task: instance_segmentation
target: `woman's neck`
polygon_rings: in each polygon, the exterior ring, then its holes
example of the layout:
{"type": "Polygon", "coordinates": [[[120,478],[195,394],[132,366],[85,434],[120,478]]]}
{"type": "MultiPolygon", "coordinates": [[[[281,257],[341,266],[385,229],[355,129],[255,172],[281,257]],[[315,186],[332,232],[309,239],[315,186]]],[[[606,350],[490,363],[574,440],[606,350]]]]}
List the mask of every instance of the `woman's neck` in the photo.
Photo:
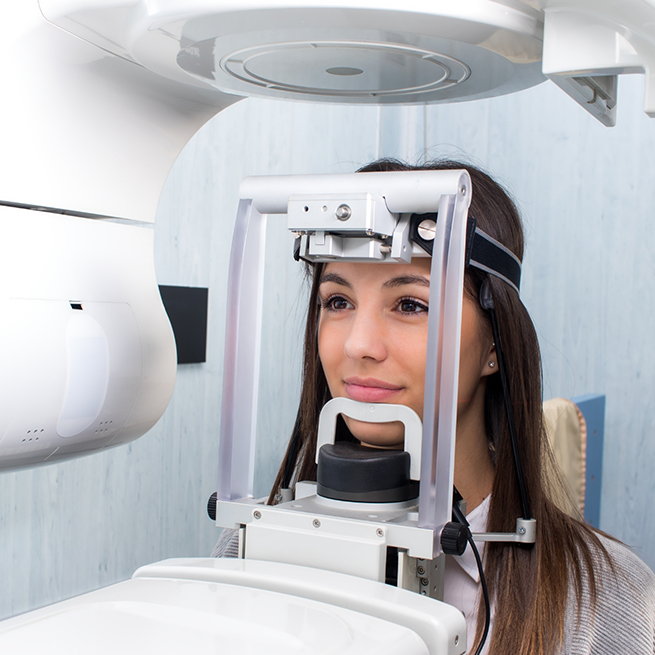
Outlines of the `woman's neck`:
{"type": "Polygon", "coordinates": [[[486,385],[483,384],[477,389],[473,399],[458,411],[454,476],[454,484],[466,503],[467,513],[474,509],[491,493],[494,480],[495,470],[491,458],[487,438],[484,417],[484,400],[486,385]]]}

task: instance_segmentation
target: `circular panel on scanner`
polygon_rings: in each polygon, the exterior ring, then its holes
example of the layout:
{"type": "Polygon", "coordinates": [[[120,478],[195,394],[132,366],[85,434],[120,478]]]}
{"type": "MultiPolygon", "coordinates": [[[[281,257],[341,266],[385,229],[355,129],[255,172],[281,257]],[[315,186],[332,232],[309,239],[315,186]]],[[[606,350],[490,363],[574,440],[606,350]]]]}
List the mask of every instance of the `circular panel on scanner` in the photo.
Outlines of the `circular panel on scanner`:
{"type": "Polygon", "coordinates": [[[418,0],[390,1],[355,7],[345,1],[288,3],[282,8],[271,1],[244,0],[237,5],[226,2],[199,2],[181,8],[179,0],[163,0],[136,17],[130,32],[129,52],[139,63],[159,73],[180,80],[186,75],[189,83],[206,83],[224,92],[247,96],[274,97],[299,100],[359,103],[427,103],[480,98],[514,92],[542,82],[541,63],[543,25],[542,13],[521,2],[492,2],[488,0],[426,3],[418,0]]]}
{"type": "Polygon", "coordinates": [[[326,655],[336,653],[343,655],[393,655],[428,655],[426,643],[409,628],[340,607],[270,591],[210,582],[162,579],[136,579],[0,623],[0,653],[65,653],[69,655],[100,655],[156,653],[162,655],[189,653],[200,655],[231,653],[265,653],[269,655],[326,655]]]}
{"type": "MultiPolygon", "coordinates": [[[[322,42],[316,43],[302,42],[250,48],[227,56],[219,63],[220,69],[239,80],[256,85],[292,93],[355,98],[363,96],[410,95],[440,90],[463,82],[471,76],[468,66],[451,57],[415,48],[398,46],[391,44],[322,42]]],[[[182,55],[178,61],[183,65],[182,55]]]]}

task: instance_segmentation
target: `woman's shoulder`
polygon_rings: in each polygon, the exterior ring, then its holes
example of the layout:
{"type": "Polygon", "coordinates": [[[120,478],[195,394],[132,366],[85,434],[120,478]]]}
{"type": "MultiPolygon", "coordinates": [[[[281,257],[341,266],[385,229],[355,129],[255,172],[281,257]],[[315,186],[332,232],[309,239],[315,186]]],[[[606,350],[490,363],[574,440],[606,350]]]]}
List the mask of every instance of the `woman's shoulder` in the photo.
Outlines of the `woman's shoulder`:
{"type": "Polygon", "coordinates": [[[610,562],[600,555],[596,555],[596,559],[601,562],[601,569],[605,574],[610,573],[613,565],[617,584],[625,586],[629,584],[632,591],[638,591],[651,598],[655,593],[655,575],[645,562],[628,546],[603,534],[598,534],[599,539],[609,556],[610,562]]]}
{"type": "Polygon", "coordinates": [[[655,574],[629,547],[602,534],[597,534],[600,545],[592,549],[595,565],[596,601],[592,601],[591,582],[588,572],[582,579],[581,603],[575,602],[576,594],[572,588],[570,595],[570,609],[567,613],[566,630],[566,653],[576,654],[591,653],[602,655],[606,653],[629,653],[638,655],[655,653],[655,574]]]}

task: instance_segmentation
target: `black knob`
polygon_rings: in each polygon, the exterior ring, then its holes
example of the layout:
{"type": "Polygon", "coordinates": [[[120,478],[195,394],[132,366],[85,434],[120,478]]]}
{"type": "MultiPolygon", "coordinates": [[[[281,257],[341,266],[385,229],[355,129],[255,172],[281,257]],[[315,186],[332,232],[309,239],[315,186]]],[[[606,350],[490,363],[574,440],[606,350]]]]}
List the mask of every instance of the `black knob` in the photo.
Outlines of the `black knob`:
{"type": "Polygon", "coordinates": [[[462,524],[454,522],[450,522],[445,525],[440,538],[442,549],[445,554],[461,556],[465,552],[467,544],[468,537],[470,533],[468,527],[462,524]]]}
{"type": "Polygon", "coordinates": [[[209,498],[207,504],[207,512],[212,521],[216,521],[217,492],[213,492],[209,498]]]}

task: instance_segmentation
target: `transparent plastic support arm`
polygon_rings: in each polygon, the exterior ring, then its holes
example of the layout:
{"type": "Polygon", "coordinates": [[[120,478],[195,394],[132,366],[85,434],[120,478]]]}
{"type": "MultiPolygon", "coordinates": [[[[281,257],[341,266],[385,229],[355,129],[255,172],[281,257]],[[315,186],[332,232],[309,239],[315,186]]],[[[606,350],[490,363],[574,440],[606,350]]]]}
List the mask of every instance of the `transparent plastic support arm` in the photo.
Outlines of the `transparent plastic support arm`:
{"type": "Polygon", "coordinates": [[[264,261],[264,247],[267,215],[257,212],[251,200],[243,199],[239,203],[230,259],[229,272],[223,390],[219,450],[219,476],[217,493],[219,500],[231,500],[253,496],[254,463],[260,360],[264,261]]]}

